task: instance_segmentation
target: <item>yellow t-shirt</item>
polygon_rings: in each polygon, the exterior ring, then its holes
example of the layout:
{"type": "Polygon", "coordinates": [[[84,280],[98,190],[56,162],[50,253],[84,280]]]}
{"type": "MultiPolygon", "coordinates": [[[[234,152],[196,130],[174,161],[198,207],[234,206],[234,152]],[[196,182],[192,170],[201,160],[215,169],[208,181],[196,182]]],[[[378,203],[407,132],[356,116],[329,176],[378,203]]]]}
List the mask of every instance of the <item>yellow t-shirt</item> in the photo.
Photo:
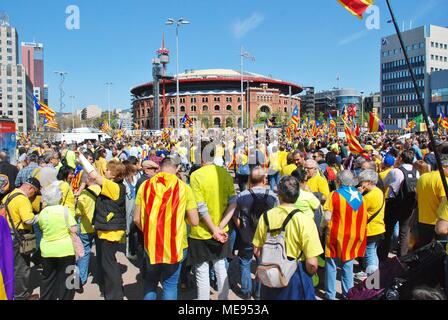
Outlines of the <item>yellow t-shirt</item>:
{"type": "MultiPolygon", "coordinates": [[[[379,173],[379,177],[383,183],[385,179],[390,172],[393,168],[391,167],[392,168],[388,168],[383,171],[379,173]]],[[[384,191],[384,194],[387,196],[389,193],[389,187],[386,187],[384,191]]]]}
{"type": "MultiPolygon", "coordinates": [[[[24,194],[17,196],[9,202],[8,207],[9,213],[13,222],[15,226],[19,230],[26,230],[31,231],[33,226],[22,223],[26,221],[33,220],[34,216],[32,207],[31,203],[26,195],[19,189],[14,189],[9,195],[3,198],[2,204],[5,204],[8,198],[14,194],[19,193],[24,194]]],[[[11,229],[10,219],[8,217],[7,221],[11,229]]]]}
{"type": "Polygon", "coordinates": [[[381,209],[380,213],[367,225],[367,237],[379,235],[385,233],[385,228],[384,217],[385,211],[384,194],[379,188],[375,187],[372,191],[369,192],[365,195],[363,197],[364,204],[367,212],[368,219],[377,212],[381,209]]]}
{"type": "Polygon", "coordinates": [[[290,176],[294,170],[295,171],[297,168],[298,167],[294,164],[290,164],[283,167],[282,172],[282,176],[290,176]]]}
{"type": "MultiPolygon", "coordinates": [[[[120,195],[120,188],[118,184],[110,180],[104,178],[102,188],[100,194],[105,196],[109,198],[114,201],[118,200],[120,195]]],[[[120,242],[124,240],[125,230],[102,231],[98,230],[98,238],[104,240],[112,242],[120,242]]]]}
{"type": "Polygon", "coordinates": [[[59,187],[59,188],[61,192],[61,205],[63,205],[67,207],[70,211],[73,216],[75,213],[75,199],[71,186],[66,182],[65,181],[61,181],[59,187]]]}
{"type": "Polygon", "coordinates": [[[105,177],[105,173],[107,169],[107,162],[105,158],[101,157],[95,162],[95,164],[94,165],[98,173],[103,177],[105,177]]]}
{"type": "Polygon", "coordinates": [[[330,192],[328,183],[326,179],[318,174],[317,174],[311,178],[307,181],[307,185],[313,193],[318,192],[323,193],[321,194],[327,198],[328,198],[330,192]]]}
{"type": "Polygon", "coordinates": [[[281,151],[277,152],[279,153],[279,162],[282,169],[284,167],[287,166],[287,160],[288,152],[286,151],[281,151]]]}
{"type": "Polygon", "coordinates": [[[421,175],[417,183],[417,187],[416,192],[417,192],[418,208],[418,217],[419,223],[435,225],[437,220],[437,215],[436,213],[441,201],[442,197],[446,195],[443,187],[442,180],[438,171],[434,171],[421,175]]]}
{"type": "Polygon", "coordinates": [[[101,187],[97,185],[93,185],[83,190],[78,198],[76,206],[76,216],[81,217],[80,224],[80,229],[82,234],[94,233],[94,227],[92,226],[92,222],[95,209],[96,198],[101,192],[101,187]],[[96,196],[96,197],[91,193],[86,189],[90,189],[96,196]]]}
{"type": "Polygon", "coordinates": [[[274,152],[276,153],[271,153],[269,156],[269,167],[271,170],[279,172],[281,169],[281,165],[279,157],[279,152],[274,152]]]}
{"type": "MultiPolygon", "coordinates": [[[[302,262],[307,258],[317,257],[324,252],[320,242],[317,228],[313,219],[297,212],[286,226],[285,234],[286,252],[289,257],[297,259],[302,255],[300,259],[302,262]]],[[[271,229],[281,228],[282,225],[288,214],[294,210],[294,207],[279,206],[267,212],[269,224],[271,229]]],[[[262,248],[267,236],[267,228],[264,219],[260,219],[252,242],[255,247],[262,248]]]]}
{"type": "MultiPolygon", "coordinates": [[[[206,165],[192,173],[190,180],[190,185],[193,191],[194,196],[200,211],[201,205],[206,205],[209,214],[213,223],[218,226],[221,221],[223,214],[229,203],[230,199],[236,196],[233,180],[232,176],[224,168],[213,165],[206,165]]],[[[192,227],[190,237],[194,239],[205,240],[211,239],[212,235],[205,223],[202,220],[199,225],[192,227]]],[[[229,229],[227,225],[223,230],[227,232],[229,229]]]]}
{"type": "MultiPolygon", "coordinates": [[[[448,202],[446,197],[443,197],[443,198],[437,210],[437,215],[438,219],[443,220],[448,222],[448,202]]],[[[446,245],[446,251],[448,255],[448,245],[446,245]]]]}

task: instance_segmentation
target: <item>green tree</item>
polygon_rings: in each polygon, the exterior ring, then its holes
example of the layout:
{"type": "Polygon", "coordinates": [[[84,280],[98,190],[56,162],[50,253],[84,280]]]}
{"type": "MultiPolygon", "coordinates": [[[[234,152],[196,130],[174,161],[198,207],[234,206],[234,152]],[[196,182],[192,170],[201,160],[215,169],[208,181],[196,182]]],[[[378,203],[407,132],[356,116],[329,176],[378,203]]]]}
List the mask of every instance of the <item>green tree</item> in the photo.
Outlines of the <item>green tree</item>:
{"type": "Polygon", "coordinates": [[[202,126],[207,129],[213,126],[213,120],[211,112],[207,111],[200,114],[198,118],[201,123],[202,126]]]}
{"type": "Polygon", "coordinates": [[[317,120],[322,123],[325,119],[324,114],[323,112],[320,112],[318,117],[317,120]]]}

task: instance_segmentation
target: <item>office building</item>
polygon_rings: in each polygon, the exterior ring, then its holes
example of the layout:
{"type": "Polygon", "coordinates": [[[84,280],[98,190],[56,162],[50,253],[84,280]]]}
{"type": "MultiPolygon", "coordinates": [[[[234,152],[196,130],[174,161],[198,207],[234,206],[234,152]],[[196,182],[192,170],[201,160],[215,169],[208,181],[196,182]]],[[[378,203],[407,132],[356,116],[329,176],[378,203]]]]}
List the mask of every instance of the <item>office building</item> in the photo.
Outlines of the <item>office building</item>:
{"type": "MultiPolygon", "coordinates": [[[[406,115],[408,119],[418,116],[421,112],[418,100],[404,56],[397,35],[395,34],[382,39],[381,48],[381,89],[382,103],[381,114],[387,129],[394,130],[407,127],[406,115]]],[[[431,25],[427,27],[423,26],[402,32],[403,40],[424,102],[424,106],[428,114],[434,115],[434,110],[430,110],[431,93],[430,86],[430,77],[433,72],[448,69],[448,28],[431,25]]]]}

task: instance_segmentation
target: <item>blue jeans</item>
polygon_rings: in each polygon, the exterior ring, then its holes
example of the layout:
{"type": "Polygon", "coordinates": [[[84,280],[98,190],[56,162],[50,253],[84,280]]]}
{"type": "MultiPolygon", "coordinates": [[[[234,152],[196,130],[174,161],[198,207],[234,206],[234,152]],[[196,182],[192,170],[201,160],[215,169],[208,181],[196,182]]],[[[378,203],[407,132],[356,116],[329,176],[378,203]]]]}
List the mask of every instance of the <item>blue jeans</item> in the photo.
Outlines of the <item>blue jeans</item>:
{"type": "Polygon", "coordinates": [[[280,174],[281,173],[277,172],[273,174],[268,176],[268,177],[270,188],[273,192],[275,191],[275,187],[278,186],[280,179],[280,174]]]}
{"type": "Polygon", "coordinates": [[[94,237],[94,233],[88,234],[90,233],[84,234],[79,232],[78,234],[83,245],[84,249],[84,256],[77,261],[77,266],[79,270],[80,277],[81,283],[82,285],[86,284],[88,277],[89,272],[90,254],[94,237]]]}
{"type": "MultiPolygon", "coordinates": [[[[146,264],[146,275],[144,281],[144,287],[143,292],[144,300],[157,300],[157,291],[159,280],[162,284],[163,292],[162,296],[162,300],[176,300],[178,299],[177,295],[179,279],[180,279],[180,273],[182,265],[182,261],[176,264],[157,264],[151,265],[149,262],[149,257],[145,251],[144,259],[145,259],[144,263],[146,264]]],[[[184,251],[184,258],[187,254],[187,248],[184,251]]]]}
{"type": "Polygon", "coordinates": [[[325,280],[326,298],[329,300],[336,300],[336,288],[337,268],[337,264],[341,264],[342,274],[342,278],[341,276],[342,284],[342,292],[345,297],[348,295],[348,291],[354,286],[353,271],[353,260],[347,261],[342,263],[339,258],[335,259],[331,258],[326,258],[325,268],[326,272],[325,276],[325,280]]]}
{"type": "Polygon", "coordinates": [[[368,243],[366,247],[365,257],[366,261],[366,273],[369,275],[373,274],[378,269],[379,265],[379,259],[377,253],[378,242],[372,242],[372,243],[368,243]]]}
{"type": "Polygon", "coordinates": [[[41,230],[38,224],[37,223],[33,225],[33,229],[35,234],[36,240],[36,249],[39,250],[40,248],[40,243],[42,239],[43,235],[41,230]]]}
{"type": "MultiPolygon", "coordinates": [[[[251,268],[251,264],[253,256],[253,247],[249,246],[242,249],[238,251],[238,256],[241,273],[241,292],[244,294],[252,294],[252,283],[251,268]]],[[[255,286],[254,295],[256,298],[260,298],[261,287],[261,283],[255,278],[255,286]]],[[[258,265],[258,258],[255,259],[258,265]]]]}

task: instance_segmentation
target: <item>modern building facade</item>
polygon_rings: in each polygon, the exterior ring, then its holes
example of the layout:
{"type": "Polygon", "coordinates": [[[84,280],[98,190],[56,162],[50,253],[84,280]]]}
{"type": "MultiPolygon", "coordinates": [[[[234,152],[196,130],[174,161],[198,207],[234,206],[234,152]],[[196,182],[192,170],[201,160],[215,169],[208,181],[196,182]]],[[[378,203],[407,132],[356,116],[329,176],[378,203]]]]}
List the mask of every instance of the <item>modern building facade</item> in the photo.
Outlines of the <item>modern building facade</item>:
{"type": "MultiPolygon", "coordinates": [[[[203,126],[228,127],[236,127],[241,125],[242,118],[241,87],[241,74],[236,71],[224,69],[211,69],[209,70],[192,70],[179,75],[180,83],[180,119],[187,113],[195,122],[200,121],[203,126]]],[[[257,74],[244,72],[244,121],[245,126],[254,124],[257,115],[265,115],[280,111],[291,114],[295,104],[300,108],[301,99],[298,95],[303,89],[298,85],[257,74]]],[[[134,121],[145,129],[154,129],[153,102],[153,83],[147,83],[131,89],[134,121]]],[[[164,89],[159,92],[166,92],[165,99],[161,93],[160,103],[162,107],[164,100],[168,111],[168,119],[164,119],[162,109],[160,111],[160,127],[177,127],[176,92],[176,81],[167,81],[164,89]]]]}
{"type": "Polygon", "coordinates": [[[316,116],[318,117],[322,112],[327,118],[330,113],[334,117],[341,115],[345,107],[349,107],[351,105],[355,105],[358,111],[358,115],[362,114],[361,113],[361,106],[362,99],[361,95],[357,90],[353,89],[333,89],[316,93],[315,102],[316,116]]]}
{"type": "MultiPolygon", "coordinates": [[[[419,107],[418,98],[415,92],[412,82],[397,35],[392,35],[382,39],[381,48],[381,89],[382,103],[381,114],[387,129],[393,130],[407,127],[407,122],[406,117],[409,119],[417,116],[421,113],[419,107]]],[[[416,76],[418,85],[424,101],[426,111],[430,114],[434,114],[432,110],[429,110],[431,97],[430,82],[430,77],[433,72],[448,69],[448,28],[430,25],[428,27],[424,26],[402,32],[403,39],[410,62],[416,76]]]]}
{"type": "Polygon", "coordinates": [[[372,93],[371,95],[364,98],[364,112],[370,113],[371,112],[376,113],[374,114],[379,114],[379,113],[381,106],[381,94],[379,93],[372,93]]]}
{"type": "Polygon", "coordinates": [[[44,99],[44,47],[42,43],[26,42],[22,42],[21,48],[22,50],[22,62],[29,77],[35,89],[34,91],[39,94],[39,99],[43,101],[44,99]]]}
{"type": "Polygon", "coordinates": [[[11,27],[9,23],[9,19],[5,16],[0,21],[0,112],[0,116],[5,116],[15,121],[19,132],[27,132],[35,127],[35,110],[33,100],[33,86],[29,78],[23,65],[18,64],[18,34],[15,28],[11,27]]]}
{"type": "Polygon", "coordinates": [[[438,118],[441,111],[446,115],[448,115],[448,70],[443,71],[438,71],[431,74],[430,81],[431,94],[430,109],[431,112],[430,115],[433,118],[438,118]]]}
{"type": "Polygon", "coordinates": [[[89,120],[93,119],[100,118],[102,114],[102,112],[101,108],[96,105],[90,105],[81,110],[81,119],[84,120],[89,120]]]}

